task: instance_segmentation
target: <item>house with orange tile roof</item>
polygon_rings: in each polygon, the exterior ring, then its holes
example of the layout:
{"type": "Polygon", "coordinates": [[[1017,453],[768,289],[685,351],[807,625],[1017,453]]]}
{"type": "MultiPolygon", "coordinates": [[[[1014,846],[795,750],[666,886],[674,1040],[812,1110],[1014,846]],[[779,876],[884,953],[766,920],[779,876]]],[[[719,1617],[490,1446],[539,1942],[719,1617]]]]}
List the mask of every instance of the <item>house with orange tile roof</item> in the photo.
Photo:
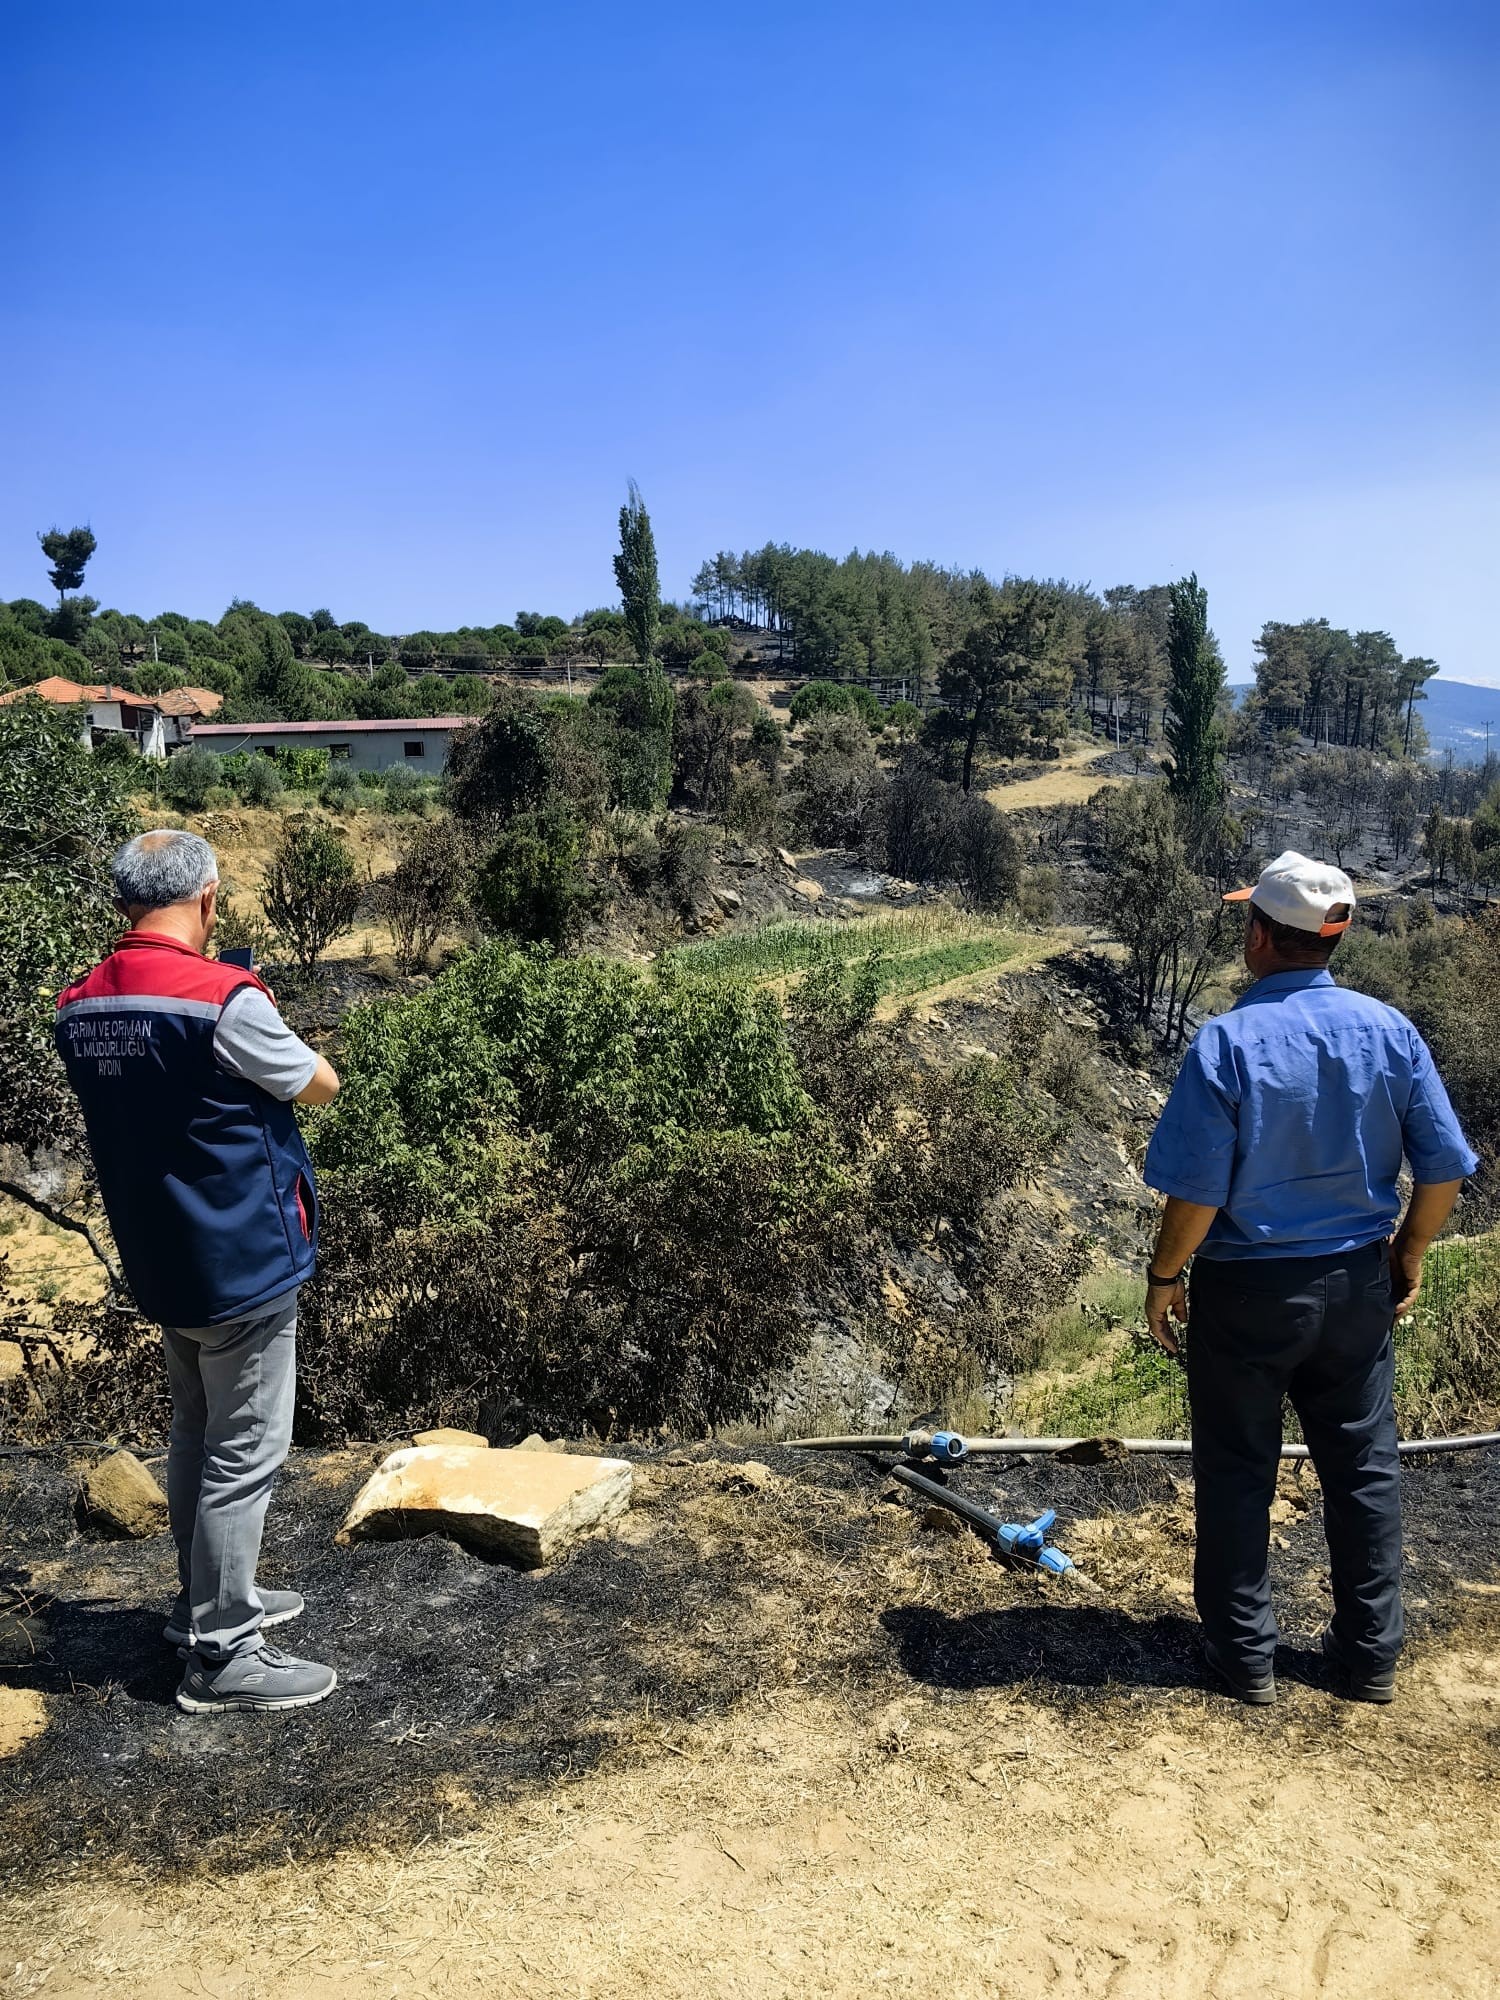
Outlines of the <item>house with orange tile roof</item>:
{"type": "Polygon", "coordinates": [[[84,684],[59,676],[49,676],[38,682],[0,695],[0,706],[34,697],[57,707],[79,710],[80,739],[91,748],[102,736],[130,735],[142,757],[161,759],[189,742],[193,721],[210,717],[222,707],[222,696],[209,689],[185,687],[146,697],[112,683],[84,684]]]}

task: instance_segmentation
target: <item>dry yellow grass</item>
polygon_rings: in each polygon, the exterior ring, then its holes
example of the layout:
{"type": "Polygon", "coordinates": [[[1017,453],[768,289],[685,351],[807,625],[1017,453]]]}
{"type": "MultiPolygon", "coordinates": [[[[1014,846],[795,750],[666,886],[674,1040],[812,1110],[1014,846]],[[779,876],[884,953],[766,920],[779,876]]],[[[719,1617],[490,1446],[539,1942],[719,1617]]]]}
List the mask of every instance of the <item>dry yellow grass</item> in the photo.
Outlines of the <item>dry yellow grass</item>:
{"type": "Polygon", "coordinates": [[[1132,782],[1127,776],[1101,774],[1093,768],[1111,753],[1112,746],[1089,744],[1064,756],[1043,774],[1011,784],[996,785],[988,790],[985,797],[1000,811],[1013,812],[1067,804],[1083,803],[1103,786],[1115,786],[1132,782]]]}

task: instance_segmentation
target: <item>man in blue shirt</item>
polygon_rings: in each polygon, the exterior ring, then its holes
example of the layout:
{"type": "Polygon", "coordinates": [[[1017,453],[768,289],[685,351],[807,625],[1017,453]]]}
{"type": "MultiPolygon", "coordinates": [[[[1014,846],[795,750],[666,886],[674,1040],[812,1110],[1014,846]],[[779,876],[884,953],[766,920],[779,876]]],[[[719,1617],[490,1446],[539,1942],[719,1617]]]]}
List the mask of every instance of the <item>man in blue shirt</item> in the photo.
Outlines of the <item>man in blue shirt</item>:
{"type": "Polygon", "coordinates": [[[1189,1048],[1146,1155],[1144,1179],[1168,1199],[1147,1277],[1147,1323],[1160,1346],[1178,1351],[1172,1324],[1189,1322],[1184,1267],[1193,1258],[1187,1369],[1193,1445],[1197,1534],[1194,1586],[1209,1666],[1242,1701],[1273,1702],[1276,1630],[1268,1576],[1269,1515],[1282,1439],[1282,1398],[1292,1401],[1322,1485],[1335,1609],[1322,1645],[1347,1694],[1389,1702],[1402,1638],[1400,1493],[1393,1392],[1392,1322],[1416,1301],[1424,1255],[1478,1161],[1464,1137],[1422,1037],[1395,1009],[1336,985],[1327,965],[1354,913],[1354,890],[1345,872],[1289,851],[1267,866],[1255,887],[1225,899],[1250,901],[1244,955],[1255,982],[1229,1012],[1204,1025],[1189,1048]],[[1416,1182],[1403,1221],[1397,1183],[1404,1153],[1416,1182]]]}

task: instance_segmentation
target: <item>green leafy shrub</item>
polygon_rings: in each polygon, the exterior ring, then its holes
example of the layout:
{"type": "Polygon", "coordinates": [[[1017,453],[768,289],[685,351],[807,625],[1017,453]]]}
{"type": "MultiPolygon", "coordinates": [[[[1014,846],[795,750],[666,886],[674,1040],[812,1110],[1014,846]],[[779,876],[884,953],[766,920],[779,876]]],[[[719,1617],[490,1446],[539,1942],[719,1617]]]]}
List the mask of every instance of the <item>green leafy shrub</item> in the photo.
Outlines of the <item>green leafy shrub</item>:
{"type": "Polygon", "coordinates": [[[320,803],[331,811],[346,812],[358,806],[363,799],[357,773],[347,761],[332,762],[318,793],[320,803]]]}
{"type": "Polygon", "coordinates": [[[188,747],[167,760],[161,782],[161,794],[180,812],[200,811],[207,802],[211,791],[221,783],[221,761],[214,753],[198,747],[188,747]]]}
{"type": "Polygon", "coordinates": [[[799,726],[821,715],[846,714],[850,712],[849,690],[841,684],[822,680],[813,680],[804,684],[793,697],[789,709],[790,720],[794,726],[799,726]]]}
{"type": "Polygon", "coordinates": [[[268,868],[260,899],[269,925],[307,971],[313,967],[330,942],[351,930],[360,906],[361,889],[353,856],[336,831],[305,818],[288,825],[268,868]]]}
{"type": "Polygon", "coordinates": [[[1056,922],[1062,879],[1060,870],[1050,865],[1036,864],[1021,870],[1016,893],[1016,908],[1021,922],[1039,929],[1049,928],[1056,922]]]}
{"type": "Polygon", "coordinates": [[[126,793],[124,769],[92,754],[79,742],[74,718],[33,698],[0,708],[0,1070],[13,1085],[0,1094],[0,1147],[14,1148],[22,1161],[45,1151],[53,1159],[38,1185],[56,1185],[59,1168],[65,1168],[83,1205],[88,1206],[89,1163],[77,1107],[54,1049],[53,1028],[56,991],[107,952],[121,926],[113,906],[109,864],[115,848],[139,828],[126,793]]]}
{"type": "Polygon", "coordinates": [[[748,840],[766,842],[774,838],[778,830],[781,801],[775,782],[766,770],[755,764],[736,769],[731,778],[725,822],[731,830],[748,840]]]}
{"type": "Polygon", "coordinates": [[[427,794],[419,778],[405,765],[393,765],[384,772],[382,789],[387,810],[394,812],[418,812],[426,806],[427,794]]]}
{"type": "Polygon", "coordinates": [[[743,1411],[802,1334],[798,1301],[848,1189],[805,1091],[775,1001],[736,985],[674,976],[654,981],[633,968],[594,959],[556,959],[492,945],[464,960],[418,999],[357,1010],[348,1017],[341,1097],[314,1127],[326,1222],[321,1276],[310,1300],[302,1422],[320,1433],[379,1434],[401,1411],[460,1411],[486,1395],[529,1420],[576,1427],[582,1417],[604,1435],[670,1421],[699,1428],[743,1411]]]}
{"type": "Polygon", "coordinates": [[[122,767],[134,772],[142,762],[134,737],[128,732],[123,730],[104,733],[95,745],[93,754],[107,765],[122,767]]]}
{"type": "Polygon", "coordinates": [[[245,804],[258,807],[270,807],[279,799],[286,787],[281,769],[274,759],[259,754],[245,758],[245,767],[235,784],[236,791],[245,804]]]}
{"type": "Polygon", "coordinates": [[[293,744],[276,746],[274,756],[287,786],[293,789],[314,792],[319,790],[328,774],[331,758],[326,748],[293,744]]]}
{"type": "Polygon", "coordinates": [[[1500,1405],[1500,1235],[1442,1240],[1429,1251],[1415,1311],[1396,1330],[1396,1400],[1405,1435],[1438,1435],[1491,1426],[1488,1419],[1500,1405]]]}
{"type": "Polygon", "coordinates": [[[526,942],[562,944],[576,936],[585,916],[592,891],[582,868],[583,840],[580,825],[564,807],[556,805],[515,817],[497,836],[479,868],[475,892],[476,908],[491,927],[526,942]]]}

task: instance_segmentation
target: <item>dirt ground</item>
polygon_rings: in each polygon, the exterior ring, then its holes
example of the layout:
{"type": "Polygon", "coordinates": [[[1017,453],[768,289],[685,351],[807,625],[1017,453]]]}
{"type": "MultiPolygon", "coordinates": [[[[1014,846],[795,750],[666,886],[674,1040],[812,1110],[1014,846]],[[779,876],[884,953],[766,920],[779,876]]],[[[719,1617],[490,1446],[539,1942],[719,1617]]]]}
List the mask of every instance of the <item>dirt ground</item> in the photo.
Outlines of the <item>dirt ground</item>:
{"type": "Polygon", "coordinates": [[[296,1457],[272,1515],[265,1574],[309,1598],[294,1641],[340,1666],[335,1699],[292,1717],[186,1719],[169,1704],[178,1669],[157,1636],[171,1570],[165,1545],[92,1543],[70,1521],[68,1471],[37,1459],[0,1467],[0,1590],[29,1621],[29,1653],[0,1680],[0,1990],[21,1995],[395,1996],[852,1995],[918,1981],[956,1995],[1074,1994],[1132,2000],[1300,2000],[1300,1996],[1499,1994],[1500,1569],[1494,1527],[1500,1468],[1493,1456],[1423,1462],[1408,1477],[1410,1659],[1397,1705],[1380,1711],[1335,1700],[1309,1650],[1327,1607],[1317,1485],[1288,1473],[1276,1506],[1273,1560],[1283,1618],[1282,1699],[1273,1711],[1242,1711],[1204,1685],[1189,1614],[1190,1492],[1165,1469],[1023,1465],[959,1474],[964,1490],[1011,1516],[1051,1501],[1083,1577],[1060,1587],[997,1566],[974,1537],[941,1531],[872,1465],[768,1450],[765,1479],[721,1450],[653,1456],[631,1514],[550,1570],[522,1576],[435,1539],[335,1551],[330,1534],[375,1452],[296,1457]]]}
{"type": "Polygon", "coordinates": [[[1088,742],[1066,754],[1038,775],[992,786],[985,794],[990,803],[1003,812],[1018,812],[1039,808],[1083,803],[1102,787],[1130,783],[1130,778],[1123,773],[1105,771],[1097,768],[1115,755],[1114,746],[1088,742]]]}

